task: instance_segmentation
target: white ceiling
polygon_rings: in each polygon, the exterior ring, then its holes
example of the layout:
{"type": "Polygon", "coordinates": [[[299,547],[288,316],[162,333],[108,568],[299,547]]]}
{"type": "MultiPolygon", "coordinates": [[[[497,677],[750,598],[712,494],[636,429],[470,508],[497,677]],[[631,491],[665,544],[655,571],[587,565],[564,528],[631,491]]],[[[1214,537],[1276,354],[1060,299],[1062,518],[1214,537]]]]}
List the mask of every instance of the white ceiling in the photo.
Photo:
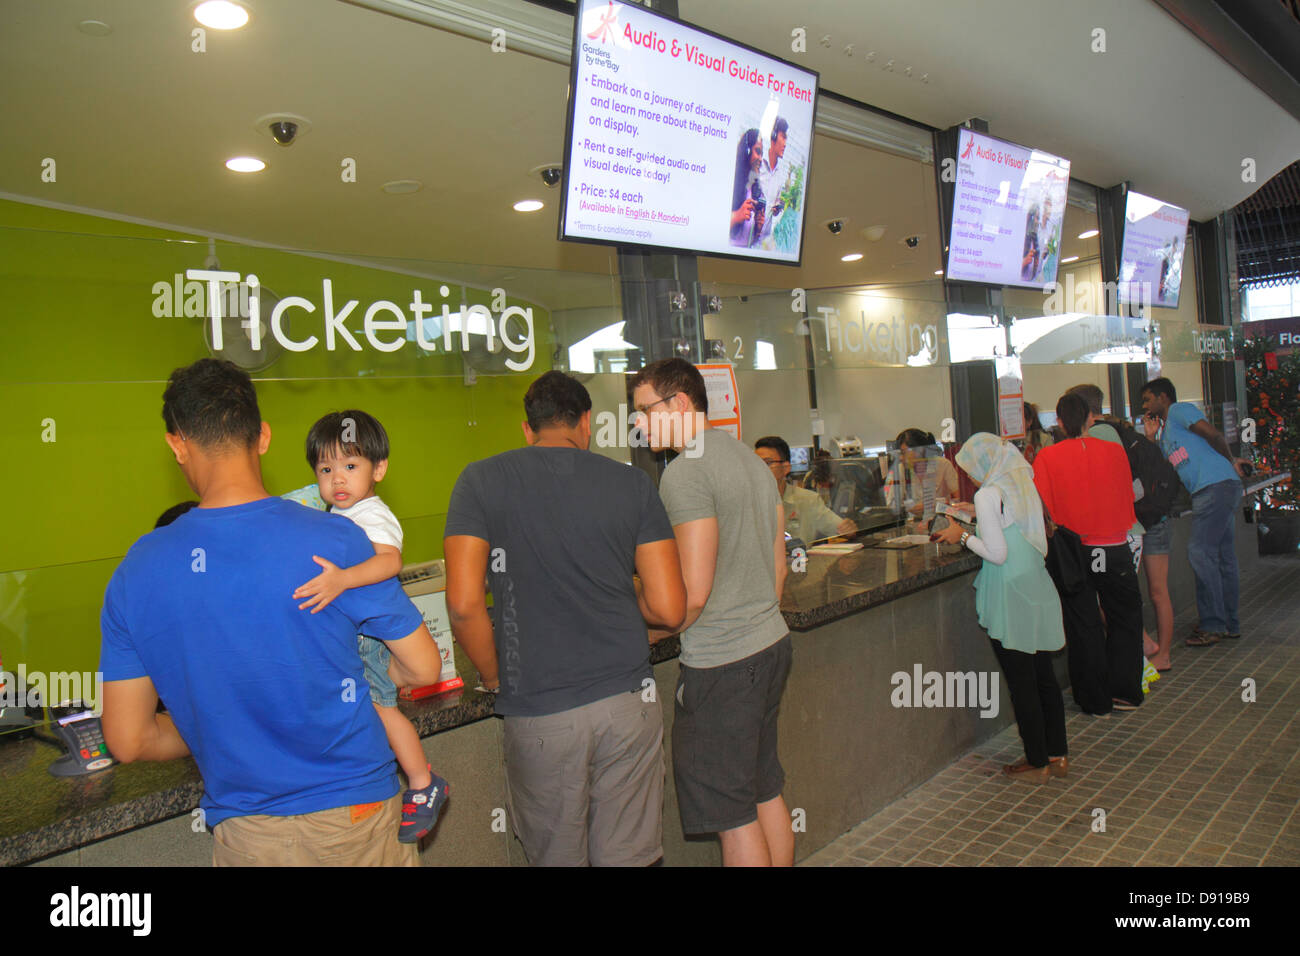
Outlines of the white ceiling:
{"type": "MultiPolygon", "coordinates": [[[[554,197],[529,170],[562,157],[568,67],[544,56],[491,52],[489,31],[473,39],[336,0],[245,0],[254,17],[243,31],[208,33],[206,53],[191,52],[192,4],[133,0],[3,0],[0,11],[0,123],[0,193],[303,250],[382,258],[416,273],[461,275],[453,263],[471,263],[483,283],[500,282],[554,305],[614,302],[612,249],[557,241],[554,197]],[[313,126],[288,150],[275,146],[253,120],[279,110],[305,115],[313,126]],[[260,155],[270,166],[256,177],[231,174],[221,163],[242,152],[260,155]],[[412,195],[389,196],[379,186],[394,179],[419,179],[425,187],[412,195]],[[542,213],[519,215],[510,205],[523,197],[549,200],[542,213]],[[93,38],[76,29],[84,18],[108,22],[112,34],[93,38]],[[39,179],[44,156],[58,160],[57,183],[39,179]],[[356,159],[358,182],[341,182],[342,159],[356,159]],[[529,270],[566,270],[564,278],[529,270]]],[[[1241,182],[1242,157],[1256,160],[1258,184],[1300,156],[1300,125],[1148,0],[977,0],[812,0],[796,5],[769,0],[681,0],[683,18],[821,71],[823,87],[941,128],[975,115],[989,120],[993,134],[1068,156],[1074,176],[1104,186],[1129,178],[1136,189],[1190,208],[1195,219],[1208,218],[1248,196],[1258,185],[1241,182]],[[1107,53],[1089,52],[1093,28],[1107,29],[1107,53]],[[793,28],[807,29],[807,54],[790,52],[793,28]]],[[[940,266],[932,167],[820,135],[815,145],[804,266],[800,269],[701,259],[701,278],[744,287],[924,281],[940,266]],[[863,243],[856,230],[877,223],[888,228],[879,244],[863,243]],[[836,239],[820,223],[843,217],[851,226],[836,239]],[[911,233],[928,237],[914,252],[898,242],[911,233]],[[846,266],[840,254],[865,251],[865,260],[846,266]]],[[[569,16],[517,0],[482,0],[481,9],[512,14],[538,36],[569,37],[569,16]]],[[[464,3],[471,35],[476,4],[464,3]]]]}

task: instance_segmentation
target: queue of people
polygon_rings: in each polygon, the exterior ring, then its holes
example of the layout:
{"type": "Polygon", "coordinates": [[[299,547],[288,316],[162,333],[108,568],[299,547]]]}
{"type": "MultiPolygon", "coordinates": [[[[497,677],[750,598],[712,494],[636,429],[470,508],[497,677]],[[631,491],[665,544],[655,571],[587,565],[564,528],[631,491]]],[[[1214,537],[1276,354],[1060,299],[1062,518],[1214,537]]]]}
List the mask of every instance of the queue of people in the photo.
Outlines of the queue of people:
{"type": "MultiPolygon", "coordinates": [[[[673,774],[685,834],[719,834],[724,865],[792,865],[794,844],[777,746],[780,703],[791,668],[791,641],[779,606],[786,573],[786,531],[815,539],[857,530],[790,479],[790,448],[779,435],[761,438],[753,451],[708,423],[705,381],[692,363],[670,358],[641,369],[631,384],[637,422],[655,450],[676,449],[657,490],[647,474],[590,452],[592,399],[579,381],[554,370],[533,381],[524,398],[524,446],[466,466],[451,494],[444,539],[450,624],[503,718],[506,795],[511,822],[532,864],[650,865],[662,857],[663,721],[649,658],[650,643],[681,634],[680,674],[674,689],[673,774]]],[[[213,865],[418,864],[417,844],[435,825],[451,787],[425,760],[417,733],[396,708],[396,687],[433,684],[442,672],[438,647],[400,584],[402,527],[375,491],[388,472],[389,439],[380,422],[358,409],[326,415],[309,432],[305,449],[316,483],[280,498],[265,491],[259,462],[272,440],[249,376],[229,362],[205,359],[171,373],[162,401],[166,441],[199,504],[171,509],[130,549],[108,584],[102,616],[103,730],[110,750],[122,763],[193,755],[204,780],[203,819],[214,832],[213,865]],[[400,791],[394,755],[411,786],[400,791]]],[[[1069,773],[1063,700],[1049,654],[1066,646],[1074,700],[1098,718],[1142,704],[1144,655],[1138,562],[1145,564],[1159,635],[1145,650],[1158,670],[1167,670],[1173,615],[1168,599],[1168,517],[1178,476],[1193,494],[1192,559],[1201,623],[1187,643],[1198,648],[1240,637],[1232,513],[1240,499],[1239,468],[1219,433],[1162,378],[1144,387],[1145,434],[1101,415],[1101,390],[1078,385],[1055,408],[1063,440],[1037,443],[1030,456],[996,435],[975,434],[958,450],[956,461],[976,485],[973,531],[955,524],[933,535],[981,555],[975,605],[1008,684],[1026,754],[1003,773],[1032,784],[1069,773]]],[[[951,462],[922,455],[934,436],[911,428],[897,436],[906,474],[898,503],[915,506],[920,474],[955,502],[959,483],[951,462]]]]}
{"type": "MultiPolygon", "coordinates": [[[[724,865],[793,865],[794,841],[777,747],[779,705],[791,666],[791,640],[778,606],[786,572],[783,505],[773,469],[730,435],[709,427],[704,379],[691,363],[673,358],[647,366],[632,383],[639,427],[666,447],[704,450],[669,463],[657,492],[648,475],[589,452],[591,400],[581,382],[552,371],[533,382],[524,398],[526,446],[469,465],[454,485],[446,525],[447,600],[451,626],[503,718],[508,814],[532,864],[650,865],[662,857],[663,723],[648,652],[651,642],[681,633],[681,668],[674,694],[673,776],[686,834],[718,833],[724,865]]],[[[207,359],[171,373],[162,404],[167,443],[199,502],[135,543],[110,580],[102,613],[103,729],[110,750],[122,763],[193,755],[204,781],[203,820],[214,833],[213,865],[418,865],[417,840],[431,830],[450,788],[419,755],[406,754],[406,728],[390,719],[389,688],[433,684],[442,672],[438,647],[392,571],[400,566],[401,528],[374,492],[387,471],[387,436],[371,417],[354,410],[321,419],[307,443],[317,487],[275,498],[264,488],[259,461],[272,439],[248,375],[229,362],[207,359]],[[396,752],[412,786],[402,793],[393,765],[396,752]]]]}

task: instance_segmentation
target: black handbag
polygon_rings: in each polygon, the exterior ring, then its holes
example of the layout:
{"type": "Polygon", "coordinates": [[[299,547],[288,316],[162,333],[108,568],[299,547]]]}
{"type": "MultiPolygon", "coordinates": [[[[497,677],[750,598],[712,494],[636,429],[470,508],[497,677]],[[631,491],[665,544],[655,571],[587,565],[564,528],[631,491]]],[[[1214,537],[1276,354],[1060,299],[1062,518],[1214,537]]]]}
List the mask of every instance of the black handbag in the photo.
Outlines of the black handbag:
{"type": "Polygon", "coordinates": [[[1058,525],[1049,540],[1046,564],[1048,572],[1061,595],[1066,596],[1075,594],[1082,590],[1088,579],[1088,563],[1081,537],[1067,528],[1058,525]]]}

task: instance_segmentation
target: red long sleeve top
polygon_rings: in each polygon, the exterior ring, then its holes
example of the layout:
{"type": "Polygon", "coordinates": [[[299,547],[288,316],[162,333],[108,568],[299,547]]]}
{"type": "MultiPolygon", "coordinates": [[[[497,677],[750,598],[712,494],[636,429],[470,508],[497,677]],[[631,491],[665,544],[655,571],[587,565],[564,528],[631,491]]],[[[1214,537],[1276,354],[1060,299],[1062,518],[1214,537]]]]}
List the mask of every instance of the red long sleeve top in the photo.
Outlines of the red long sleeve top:
{"type": "Polygon", "coordinates": [[[1078,533],[1085,545],[1108,546],[1123,543],[1136,520],[1133,507],[1134,497],[1130,467],[1126,454],[1120,444],[1095,438],[1077,438],[1055,444],[1039,451],[1033,463],[1035,486],[1054,523],[1078,533]]]}

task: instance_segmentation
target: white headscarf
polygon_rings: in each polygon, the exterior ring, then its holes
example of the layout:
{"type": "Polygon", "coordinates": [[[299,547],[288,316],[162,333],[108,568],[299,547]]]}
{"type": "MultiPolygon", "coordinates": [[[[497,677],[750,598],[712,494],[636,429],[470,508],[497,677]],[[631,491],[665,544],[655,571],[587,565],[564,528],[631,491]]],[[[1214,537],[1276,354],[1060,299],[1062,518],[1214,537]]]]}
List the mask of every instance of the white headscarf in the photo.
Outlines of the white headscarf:
{"type": "Polygon", "coordinates": [[[1033,481],[1033,470],[1016,447],[1009,442],[988,433],[977,433],[968,439],[956,455],[957,464],[984,487],[995,487],[1001,495],[1005,512],[1010,515],[1025,539],[1045,557],[1047,550],[1047,542],[1041,502],[1033,481]]]}

